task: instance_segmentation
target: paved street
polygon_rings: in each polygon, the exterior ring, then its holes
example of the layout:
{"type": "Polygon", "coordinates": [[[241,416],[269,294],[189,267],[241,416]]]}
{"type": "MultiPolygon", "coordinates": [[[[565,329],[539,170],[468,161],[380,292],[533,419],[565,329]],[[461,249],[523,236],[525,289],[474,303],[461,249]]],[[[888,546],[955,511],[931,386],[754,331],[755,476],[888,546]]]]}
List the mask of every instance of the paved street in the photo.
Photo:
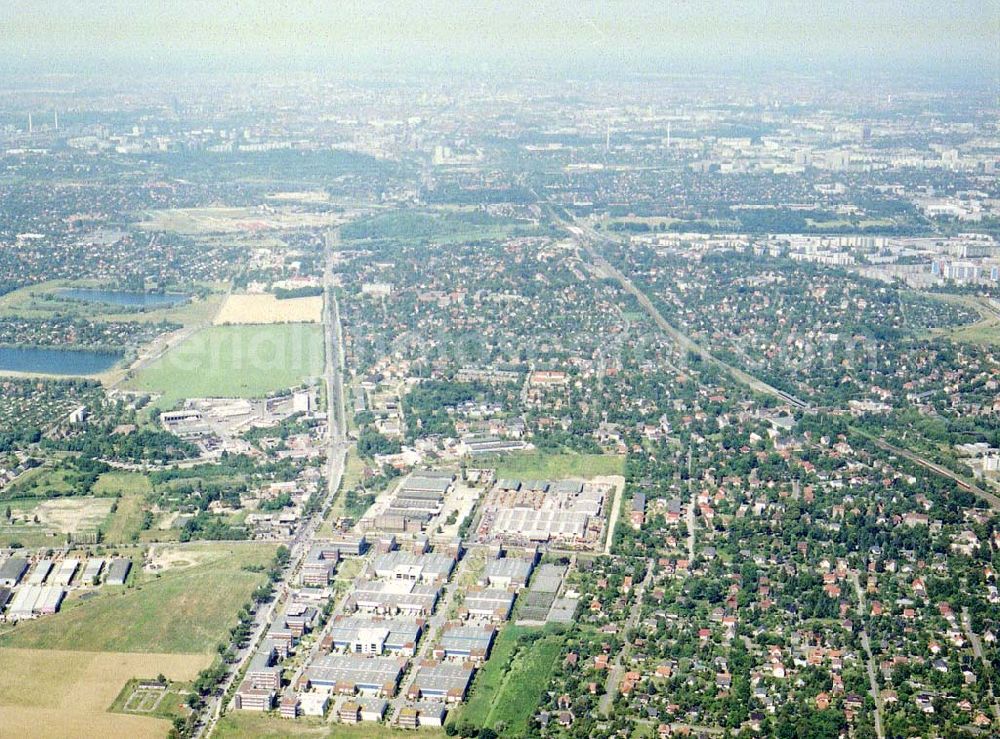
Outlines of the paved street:
{"type": "Polygon", "coordinates": [[[226,707],[224,697],[250,660],[260,642],[268,632],[275,617],[282,609],[288,596],[289,587],[311,547],[314,538],[330,509],[341,483],[347,451],[350,445],[346,433],[343,381],[344,357],[339,309],[333,290],[333,252],[337,242],[336,232],[327,235],[326,246],[326,266],[324,277],[327,298],[325,302],[324,317],[326,342],[324,375],[328,400],[327,487],[323,503],[298,529],[297,533],[289,543],[290,560],[275,586],[275,598],[255,613],[251,635],[246,647],[236,650],[236,661],[229,665],[226,675],[216,693],[209,697],[202,715],[209,717],[196,726],[195,737],[210,736],[226,707]]]}

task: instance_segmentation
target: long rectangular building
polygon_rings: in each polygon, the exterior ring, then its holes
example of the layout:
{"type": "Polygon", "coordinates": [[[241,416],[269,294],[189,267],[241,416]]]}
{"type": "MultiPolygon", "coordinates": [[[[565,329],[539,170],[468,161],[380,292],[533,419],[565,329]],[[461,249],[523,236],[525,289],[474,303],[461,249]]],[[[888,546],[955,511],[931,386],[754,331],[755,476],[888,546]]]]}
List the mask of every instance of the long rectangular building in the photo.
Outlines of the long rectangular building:
{"type": "Polygon", "coordinates": [[[328,688],[338,693],[352,695],[358,692],[374,693],[380,696],[391,697],[395,694],[407,662],[406,658],[386,657],[374,657],[352,654],[333,654],[319,657],[306,669],[305,674],[308,681],[313,687],[328,688]]]}
{"type": "Polygon", "coordinates": [[[63,560],[58,564],[54,573],[49,577],[50,584],[68,586],[72,579],[79,567],[80,563],[77,559],[68,558],[63,560]]]}
{"type": "Polygon", "coordinates": [[[11,557],[4,562],[0,567],[0,585],[11,587],[16,586],[24,575],[28,568],[28,560],[20,557],[11,557]]]}
{"type": "Polygon", "coordinates": [[[460,612],[468,618],[479,619],[487,619],[493,621],[506,621],[510,616],[516,594],[504,589],[495,588],[468,592],[464,598],[460,612]]]}
{"type": "Polygon", "coordinates": [[[109,585],[124,585],[132,566],[131,560],[127,559],[113,559],[109,565],[105,581],[109,585]]]}
{"type": "Polygon", "coordinates": [[[440,588],[434,585],[420,584],[413,581],[402,580],[394,581],[372,581],[360,579],[355,582],[354,588],[345,601],[345,608],[374,614],[389,615],[403,614],[416,617],[429,615],[433,612],[440,594],[440,588]]]}
{"type": "Polygon", "coordinates": [[[93,585],[97,584],[101,572],[104,566],[104,560],[97,558],[90,558],[85,564],[81,578],[81,584],[88,585],[93,585]]]}
{"type": "Polygon", "coordinates": [[[457,624],[449,624],[444,629],[434,653],[436,657],[447,658],[458,658],[475,662],[480,664],[487,659],[496,635],[496,627],[492,625],[484,626],[469,626],[457,624]]]}
{"type": "Polygon", "coordinates": [[[48,559],[42,559],[37,562],[33,571],[28,576],[27,583],[33,585],[39,585],[43,584],[53,568],[53,562],[48,559]]]}
{"type": "Polygon", "coordinates": [[[413,473],[409,478],[402,483],[400,490],[404,491],[433,493],[440,496],[444,494],[451,485],[454,479],[454,473],[446,472],[439,475],[433,475],[428,472],[413,473]]]}
{"type": "Polygon", "coordinates": [[[506,557],[501,559],[495,559],[487,562],[484,573],[484,581],[491,588],[506,589],[512,586],[517,587],[525,586],[534,567],[534,561],[518,557],[506,557]]]}
{"type": "Polygon", "coordinates": [[[539,510],[524,508],[503,508],[498,510],[492,525],[493,533],[523,540],[544,542],[554,539],[582,540],[585,536],[591,515],[585,512],[561,510],[539,510]]]}
{"type": "Polygon", "coordinates": [[[8,616],[11,620],[18,620],[31,618],[35,616],[52,614],[57,612],[65,596],[65,592],[61,587],[40,585],[25,585],[15,596],[11,603],[8,616]]]}
{"type": "Polygon", "coordinates": [[[417,555],[404,551],[395,551],[378,555],[374,559],[372,565],[378,577],[396,580],[409,580],[430,583],[437,583],[444,582],[450,577],[455,565],[455,558],[446,555],[434,554],[417,555]]]}
{"type": "Polygon", "coordinates": [[[407,697],[413,700],[427,699],[457,702],[464,700],[475,670],[469,665],[450,663],[424,662],[418,667],[407,697]]]}
{"type": "Polygon", "coordinates": [[[422,631],[422,623],[412,619],[374,619],[351,616],[338,616],[330,627],[329,635],[333,647],[353,653],[380,656],[388,652],[409,656],[413,656],[422,631]]]}

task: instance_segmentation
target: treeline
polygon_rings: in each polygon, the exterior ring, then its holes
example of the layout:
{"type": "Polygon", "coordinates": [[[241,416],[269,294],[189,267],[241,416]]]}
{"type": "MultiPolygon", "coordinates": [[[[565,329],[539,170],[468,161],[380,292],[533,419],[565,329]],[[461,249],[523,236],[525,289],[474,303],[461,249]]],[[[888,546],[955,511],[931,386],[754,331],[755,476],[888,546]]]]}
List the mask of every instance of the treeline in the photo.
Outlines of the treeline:
{"type": "Polygon", "coordinates": [[[112,459],[136,463],[155,461],[169,461],[185,459],[199,455],[198,448],[193,444],[166,431],[146,429],[139,429],[127,434],[115,433],[112,425],[89,425],[82,433],[63,439],[41,441],[44,448],[63,451],[79,452],[82,456],[97,459],[112,459]]]}
{"type": "Polygon", "coordinates": [[[324,291],[323,286],[304,286],[296,288],[275,288],[273,292],[277,299],[281,300],[308,297],[322,296],[324,291]]]}

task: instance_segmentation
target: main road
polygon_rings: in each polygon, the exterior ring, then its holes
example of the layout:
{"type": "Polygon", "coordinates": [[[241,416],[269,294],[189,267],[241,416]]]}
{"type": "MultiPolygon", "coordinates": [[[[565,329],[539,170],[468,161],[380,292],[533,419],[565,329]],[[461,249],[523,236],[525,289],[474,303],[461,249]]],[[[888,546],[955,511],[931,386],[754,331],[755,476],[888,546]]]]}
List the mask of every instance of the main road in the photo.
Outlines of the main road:
{"type": "Polygon", "coordinates": [[[345,359],[339,308],[333,288],[333,270],[334,252],[338,239],[335,231],[326,235],[324,276],[325,298],[324,312],[325,360],[324,377],[326,386],[328,431],[327,436],[327,487],[323,502],[301,524],[289,544],[290,560],[275,585],[275,597],[267,606],[259,608],[255,616],[248,645],[243,648],[236,647],[237,659],[227,667],[227,672],[219,687],[208,699],[202,714],[204,718],[195,726],[194,737],[209,737],[226,707],[226,696],[249,662],[261,641],[270,630],[274,619],[287,599],[291,582],[300,568],[311,547],[319,529],[332,506],[341,483],[347,451],[350,445],[347,433],[343,386],[345,359]]]}

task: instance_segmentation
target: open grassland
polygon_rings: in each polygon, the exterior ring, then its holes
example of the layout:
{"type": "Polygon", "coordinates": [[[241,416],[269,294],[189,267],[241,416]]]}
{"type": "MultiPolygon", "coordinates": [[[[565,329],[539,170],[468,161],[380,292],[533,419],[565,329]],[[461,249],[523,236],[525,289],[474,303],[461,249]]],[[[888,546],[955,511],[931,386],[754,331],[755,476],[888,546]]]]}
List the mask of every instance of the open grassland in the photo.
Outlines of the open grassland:
{"type": "Polygon", "coordinates": [[[483,464],[496,466],[497,478],[541,479],[590,478],[609,475],[623,475],[624,458],[617,455],[593,454],[550,454],[542,452],[528,452],[511,454],[483,464]]]}
{"type": "Polygon", "coordinates": [[[170,653],[209,653],[226,638],[228,629],[236,623],[237,613],[255,588],[264,582],[265,574],[244,570],[244,565],[266,565],[274,555],[275,546],[260,544],[187,546],[178,565],[155,574],[142,572],[133,588],[101,588],[98,596],[85,601],[71,600],[58,614],[8,628],[0,636],[0,646],[32,648],[170,653]]]}
{"type": "Polygon", "coordinates": [[[324,358],[321,325],[276,324],[257,326],[216,326],[199,331],[136,373],[126,384],[132,389],[162,394],[156,404],[161,408],[171,408],[184,397],[262,397],[270,393],[301,384],[305,379],[322,374],[324,358]]]}
{"type": "Polygon", "coordinates": [[[108,709],[127,682],[134,677],[152,677],[162,673],[172,680],[184,681],[192,679],[212,661],[209,655],[141,654],[1,648],[0,654],[0,715],[0,734],[7,736],[38,737],[164,737],[171,727],[169,721],[150,717],[109,713],[108,709]]]}
{"type": "Polygon", "coordinates": [[[1000,316],[983,300],[974,296],[962,295],[954,295],[926,292],[921,295],[946,302],[961,305],[978,311],[981,319],[973,323],[947,328],[929,329],[928,334],[935,337],[944,336],[954,341],[973,344],[1000,346],[1000,316]]]}
{"type": "Polygon", "coordinates": [[[7,507],[11,508],[11,516],[0,519],[0,545],[8,545],[13,542],[28,546],[53,546],[65,543],[65,534],[94,534],[108,519],[114,501],[109,498],[74,497],[48,499],[20,498],[2,502],[1,507],[5,515],[7,507]]]}
{"type": "Polygon", "coordinates": [[[318,323],[322,321],[323,300],[321,296],[280,299],[271,294],[232,294],[227,297],[221,309],[214,319],[215,325],[235,324],[312,323],[318,323]]]}
{"type": "Polygon", "coordinates": [[[340,222],[341,216],[334,213],[320,213],[298,210],[292,207],[277,207],[279,208],[221,207],[187,208],[149,211],[146,219],[137,224],[140,228],[151,231],[164,231],[192,235],[215,233],[232,233],[333,226],[340,222]]]}
{"type": "Polygon", "coordinates": [[[414,739],[441,739],[446,736],[443,730],[428,728],[413,730],[395,729],[379,724],[363,724],[352,726],[335,723],[330,725],[317,718],[301,718],[293,722],[278,717],[246,712],[231,712],[221,718],[213,735],[213,739],[291,739],[302,737],[348,739],[382,739],[386,737],[414,737],[414,739]]]}
{"type": "Polygon", "coordinates": [[[510,624],[503,629],[495,644],[490,658],[486,665],[476,676],[472,694],[468,702],[449,716],[448,722],[468,721],[479,727],[493,728],[501,722],[507,726],[506,735],[513,736],[525,735],[559,656],[564,637],[560,634],[547,632],[534,627],[521,627],[510,624]]]}
{"type": "Polygon", "coordinates": [[[0,494],[0,498],[6,499],[15,498],[41,498],[73,494],[75,473],[68,467],[57,462],[49,462],[28,470],[6,486],[0,494]]]}
{"type": "Polygon", "coordinates": [[[152,486],[148,477],[140,473],[120,472],[110,472],[102,475],[95,484],[94,491],[98,495],[118,496],[117,507],[104,531],[104,541],[111,544],[125,543],[140,535],[145,511],[144,502],[148,494],[152,492],[152,486]]]}
{"type": "Polygon", "coordinates": [[[345,503],[346,493],[357,486],[361,480],[365,464],[358,455],[356,449],[353,445],[346,454],[344,469],[340,485],[336,493],[329,512],[321,527],[319,536],[332,536],[338,519],[346,514],[345,503]]]}

